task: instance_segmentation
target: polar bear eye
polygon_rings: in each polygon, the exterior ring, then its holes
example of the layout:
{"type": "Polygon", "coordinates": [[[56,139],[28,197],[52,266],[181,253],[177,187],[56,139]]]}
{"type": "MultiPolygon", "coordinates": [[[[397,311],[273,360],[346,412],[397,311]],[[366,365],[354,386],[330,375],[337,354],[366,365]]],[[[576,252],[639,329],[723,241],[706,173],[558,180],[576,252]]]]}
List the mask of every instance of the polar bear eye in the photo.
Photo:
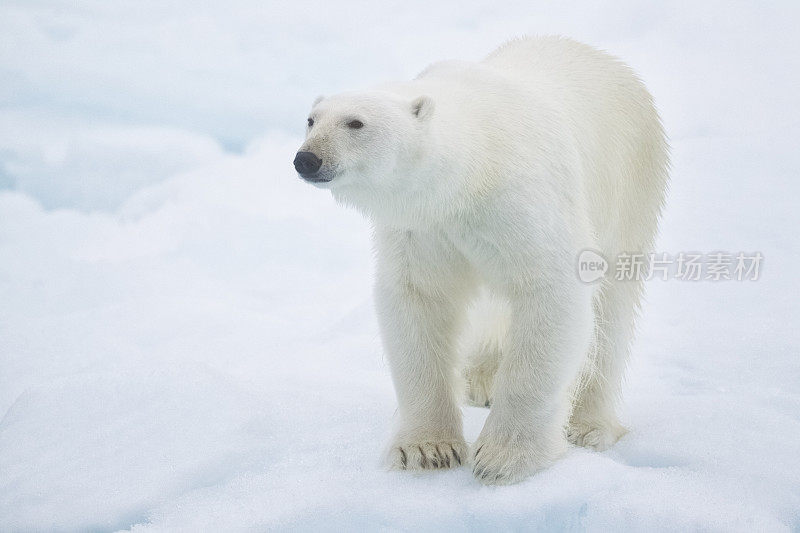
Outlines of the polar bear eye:
{"type": "Polygon", "coordinates": [[[363,127],[364,125],[361,121],[357,120],[353,120],[349,122],[348,122],[347,126],[352,129],[359,129],[363,127]]]}

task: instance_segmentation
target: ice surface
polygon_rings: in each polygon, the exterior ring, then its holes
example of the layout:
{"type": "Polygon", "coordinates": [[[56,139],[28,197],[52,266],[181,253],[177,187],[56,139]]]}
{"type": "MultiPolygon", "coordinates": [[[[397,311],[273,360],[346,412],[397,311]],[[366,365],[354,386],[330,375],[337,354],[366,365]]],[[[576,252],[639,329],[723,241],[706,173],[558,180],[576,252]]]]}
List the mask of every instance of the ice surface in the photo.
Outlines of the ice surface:
{"type": "MultiPolygon", "coordinates": [[[[736,6],[720,2],[679,8],[624,2],[537,7],[524,2],[485,6],[474,3],[252,3],[214,4],[143,2],[132,4],[46,2],[0,4],[0,365],[0,530],[339,530],[406,529],[410,530],[777,531],[800,529],[800,387],[797,209],[800,125],[798,8],[791,4],[736,6]],[[448,57],[476,59],[510,36],[526,33],[564,33],[620,54],[639,71],[655,95],[674,146],[671,193],[657,249],[665,251],[761,251],[766,260],[759,282],[651,282],[627,386],[625,420],[632,432],[602,455],[574,448],[561,463],[514,487],[481,487],[467,468],[423,475],[385,472],[378,462],[396,404],[372,309],[370,227],[356,214],[336,206],[328,194],[300,182],[290,169],[308,107],[315,95],[413,75],[431,61],[448,57]]],[[[476,438],[487,411],[465,407],[467,439],[476,438]]]]}

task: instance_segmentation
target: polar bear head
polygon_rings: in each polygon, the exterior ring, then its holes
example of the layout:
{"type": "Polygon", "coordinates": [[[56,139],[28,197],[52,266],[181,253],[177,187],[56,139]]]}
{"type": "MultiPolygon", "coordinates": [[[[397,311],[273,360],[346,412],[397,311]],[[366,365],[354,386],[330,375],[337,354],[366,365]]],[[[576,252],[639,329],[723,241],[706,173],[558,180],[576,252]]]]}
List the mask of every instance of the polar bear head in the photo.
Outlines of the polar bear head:
{"type": "Polygon", "coordinates": [[[296,155],[294,165],[300,177],[318,187],[330,189],[337,199],[361,208],[367,208],[366,203],[380,201],[383,196],[415,185],[409,182],[418,173],[414,167],[421,164],[420,149],[426,142],[427,127],[434,110],[434,102],[426,96],[408,99],[389,92],[371,91],[372,92],[347,93],[327,98],[317,98],[307,119],[306,138],[296,155]]]}

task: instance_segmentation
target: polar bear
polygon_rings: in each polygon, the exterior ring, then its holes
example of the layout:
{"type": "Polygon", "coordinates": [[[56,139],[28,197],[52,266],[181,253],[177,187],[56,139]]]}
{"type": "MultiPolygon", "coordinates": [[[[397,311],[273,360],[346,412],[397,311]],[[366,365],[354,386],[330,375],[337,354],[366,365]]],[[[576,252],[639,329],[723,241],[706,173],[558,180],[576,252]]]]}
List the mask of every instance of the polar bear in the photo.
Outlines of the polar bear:
{"type": "Polygon", "coordinates": [[[475,477],[485,484],[513,484],[546,467],[564,453],[568,442],[603,451],[626,432],[615,414],[642,290],[642,280],[619,281],[609,274],[593,285],[581,281],[576,272],[580,252],[592,249],[612,262],[622,252],[648,253],[654,240],[668,182],[668,151],[665,135],[649,93],[629,67],[603,52],[563,37],[538,37],[509,41],[480,62],[445,61],[433,64],[413,80],[316,100],[309,115],[306,138],[293,163],[303,180],[330,191],[337,201],[360,210],[373,223],[376,254],[376,310],[398,401],[395,431],[386,455],[389,466],[400,469],[441,469],[471,463],[475,477]],[[471,402],[491,407],[483,429],[469,452],[463,435],[460,403],[464,381],[471,402]]]}

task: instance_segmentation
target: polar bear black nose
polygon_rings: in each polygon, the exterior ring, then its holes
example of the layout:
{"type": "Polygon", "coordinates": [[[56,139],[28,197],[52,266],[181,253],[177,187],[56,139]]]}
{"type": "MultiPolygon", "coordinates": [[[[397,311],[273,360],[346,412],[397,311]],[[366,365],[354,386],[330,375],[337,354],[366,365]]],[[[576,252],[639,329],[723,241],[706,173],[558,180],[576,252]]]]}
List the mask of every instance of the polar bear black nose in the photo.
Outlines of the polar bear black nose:
{"type": "Polygon", "coordinates": [[[294,167],[299,174],[306,176],[316,173],[320,168],[322,164],[322,160],[315,155],[313,152],[301,151],[296,154],[294,161],[294,167]]]}

